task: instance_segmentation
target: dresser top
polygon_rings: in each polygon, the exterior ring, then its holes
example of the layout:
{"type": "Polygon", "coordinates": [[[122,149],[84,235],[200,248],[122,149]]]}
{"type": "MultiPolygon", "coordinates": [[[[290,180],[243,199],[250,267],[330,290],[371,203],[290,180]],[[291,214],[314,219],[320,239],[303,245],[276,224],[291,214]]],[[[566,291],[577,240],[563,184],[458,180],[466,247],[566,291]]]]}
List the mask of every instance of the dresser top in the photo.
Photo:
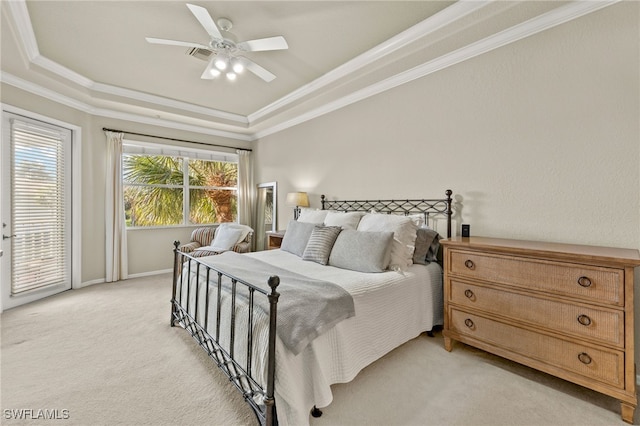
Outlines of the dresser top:
{"type": "Polygon", "coordinates": [[[454,246],[458,248],[465,248],[512,254],[512,255],[541,256],[562,260],[569,260],[598,261],[621,266],[640,266],[640,252],[636,249],[631,249],[582,245],[507,239],[483,237],[455,237],[441,240],[440,243],[446,246],[454,246]]]}

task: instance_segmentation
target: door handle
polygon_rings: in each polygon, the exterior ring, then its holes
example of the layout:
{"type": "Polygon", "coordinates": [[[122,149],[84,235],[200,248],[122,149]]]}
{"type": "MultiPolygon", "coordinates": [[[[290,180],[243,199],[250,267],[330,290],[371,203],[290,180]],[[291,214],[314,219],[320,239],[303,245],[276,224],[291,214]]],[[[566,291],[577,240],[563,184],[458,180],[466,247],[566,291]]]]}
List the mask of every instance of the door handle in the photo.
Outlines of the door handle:
{"type": "Polygon", "coordinates": [[[12,238],[16,236],[16,234],[12,234],[14,235],[7,236],[3,234],[2,239],[4,240],[12,238]]]}

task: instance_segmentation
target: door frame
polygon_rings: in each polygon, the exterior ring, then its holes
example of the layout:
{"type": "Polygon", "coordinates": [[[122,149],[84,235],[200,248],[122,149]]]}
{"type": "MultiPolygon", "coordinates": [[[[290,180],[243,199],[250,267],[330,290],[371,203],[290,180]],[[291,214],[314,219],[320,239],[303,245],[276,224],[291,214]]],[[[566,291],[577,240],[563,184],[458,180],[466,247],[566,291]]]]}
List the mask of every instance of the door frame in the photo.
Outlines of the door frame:
{"type": "MultiPolygon", "coordinates": [[[[81,231],[82,227],[81,218],[82,207],[81,196],[81,177],[82,169],[81,146],[82,128],[76,125],[6,104],[0,104],[2,114],[11,113],[24,116],[28,118],[63,127],[71,131],[71,249],[71,289],[81,288],[81,231]]],[[[0,300],[0,312],[15,306],[7,303],[4,287],[8,283],[1,283],[0,300]]],[[[31,295],[24,295],[24,304],[34,301],[46,296],[36,291],[31,295]]],[[[7,267],[10,258],[3,255],[0,259],[0,277],[3,277],[3,269],[7,267]]],[[[2,194],[0,198],[0,220],[4,220],[3,214],[6,195],[2,194]]],[[[2,161],[0,161],[0,176],[6,180],[5,173],[11,173],[2,169],[2,161]]]]}

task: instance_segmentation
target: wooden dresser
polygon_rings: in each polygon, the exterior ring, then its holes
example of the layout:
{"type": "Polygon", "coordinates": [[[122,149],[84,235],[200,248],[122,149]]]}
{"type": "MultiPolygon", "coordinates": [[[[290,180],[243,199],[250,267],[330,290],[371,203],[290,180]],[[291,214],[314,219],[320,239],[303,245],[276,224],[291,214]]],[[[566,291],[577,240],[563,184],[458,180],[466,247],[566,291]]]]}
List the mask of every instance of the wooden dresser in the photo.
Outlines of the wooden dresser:
{"type": "Polygon", "coordinates": [[[634,267],[640,266],[640,253],[636,250],[475,237],[444,239],[445,317],[444,333],[446,350],[451,352],[453,339],[581,385],[620,400],[622,420],[632,423],[637,402],[635,380],[634,349],[634,267]]]}

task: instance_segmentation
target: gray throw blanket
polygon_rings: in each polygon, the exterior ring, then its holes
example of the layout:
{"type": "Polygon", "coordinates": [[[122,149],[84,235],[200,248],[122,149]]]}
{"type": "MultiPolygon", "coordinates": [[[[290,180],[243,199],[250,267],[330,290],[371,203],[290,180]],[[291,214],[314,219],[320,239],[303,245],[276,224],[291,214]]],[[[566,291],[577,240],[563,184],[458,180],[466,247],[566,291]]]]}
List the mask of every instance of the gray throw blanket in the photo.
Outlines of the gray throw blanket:
{"type": "MultiPolygon", "coordinates": [[[[216,256],[200,258],[203,262],[225,273],[232,275],[268,292],[272,291],[266,282],[271,275],[276,275],[281,279],[276,291],[280,294],[277,306],[277,334],[287,348],[295,354],[299,353],[314,339],[341,321],[355,315],[353,297],[341,287],[333,283],[313,279],[272,265],[251,257],[229,251],[216,256]]],[[[265,297],[256,297],[256,304],[268,313],[268,304],[265,297]]]]}

